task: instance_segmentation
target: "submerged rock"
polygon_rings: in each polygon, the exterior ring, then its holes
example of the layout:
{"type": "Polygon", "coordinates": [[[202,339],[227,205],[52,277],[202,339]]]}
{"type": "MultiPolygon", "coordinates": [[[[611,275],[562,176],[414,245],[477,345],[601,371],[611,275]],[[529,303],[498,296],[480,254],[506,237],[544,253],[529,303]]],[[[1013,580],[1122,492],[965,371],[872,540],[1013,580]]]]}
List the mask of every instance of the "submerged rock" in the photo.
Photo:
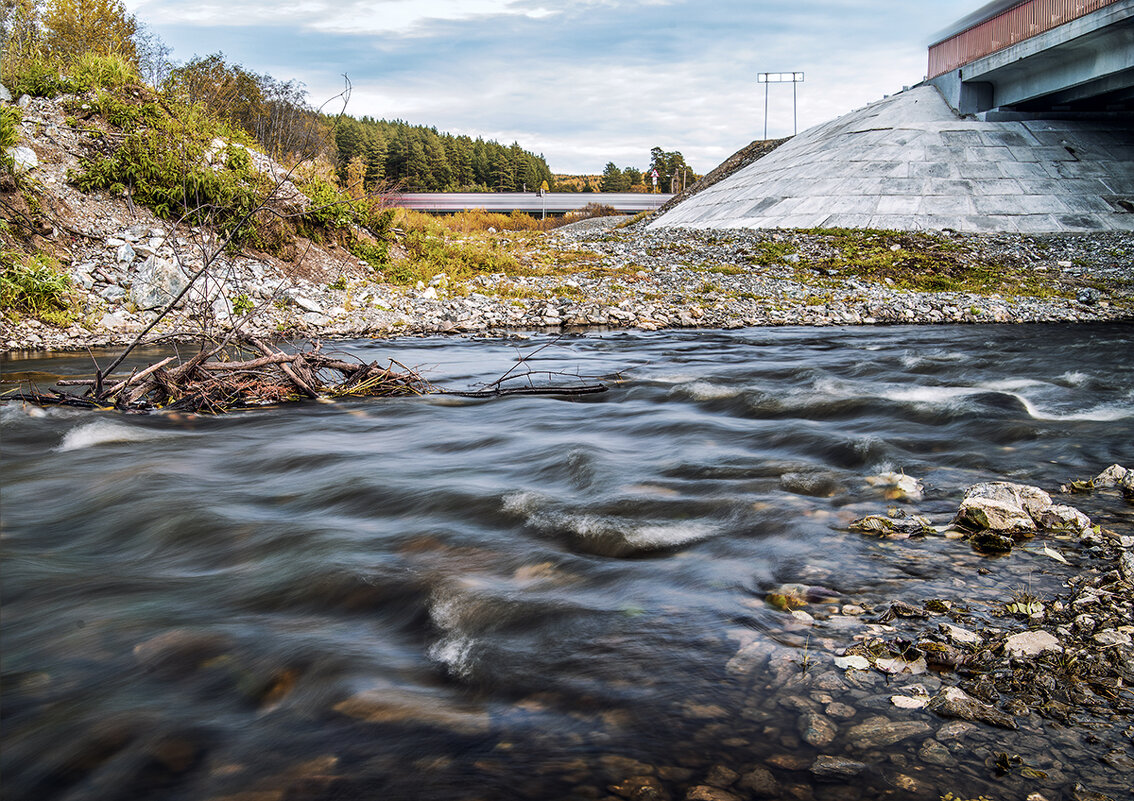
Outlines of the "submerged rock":
{"type": "Polygon", "coordinates": [[[491,723],[488,713],[481,711],[466,711],[455,709],[442,700],[393,688],[375,688],[360,692],[336,704],[334,710],[344,715],[370,723],[425,725],[449,730],[461,734],[484,734],[490,729],[491,723]]]}
{"type": "Polygon", "coordinates": [[[864,772],[867,767],[865,763],[839,756],[827,755],[819,755],[809,769],[812,774],[821,779],[830,780],[843,780],[852,778],[864,772]]]}
{"type": "Polygon", "coordinates": [[[659,779],[652,776],[633,776],[617,784],[610,785],[608,789],[617,795],[630,801],[670,801],[671,796],[659,779]]]}
{"type": "Polygon", "coordinates": [[[908,738],[929,733],[931,729],[930,725],[923,721],[894,721],[882,716],[875,716],[862,723],[848,729],[848,742],[861,749],[869,749],[892,745],[908,738]]]}
{"type": "Polygon", "coordinates": [[[693,787],[689,790],[685,797],[685,801],[742,801],[739,796],[727,790],[706,785],[701,785],[693,787]]]}
{"type": "Polygon", "coordinates": [[[1016,720],[1010,715],[969,695],[959,688],[953,687],[945,687],[929,702],[927,709],[941,716],[968,721],[978,721],[1013,730],[1017,728],[1016,720]]]}
{"type": "Polygon", "coordinates": [[[737,786],[742,789],[748,790],[752,795],[758,798],[776,798],[780,796],[780,786],[771,771],[763,767],[756,767],[741,776],[737,786]]]}

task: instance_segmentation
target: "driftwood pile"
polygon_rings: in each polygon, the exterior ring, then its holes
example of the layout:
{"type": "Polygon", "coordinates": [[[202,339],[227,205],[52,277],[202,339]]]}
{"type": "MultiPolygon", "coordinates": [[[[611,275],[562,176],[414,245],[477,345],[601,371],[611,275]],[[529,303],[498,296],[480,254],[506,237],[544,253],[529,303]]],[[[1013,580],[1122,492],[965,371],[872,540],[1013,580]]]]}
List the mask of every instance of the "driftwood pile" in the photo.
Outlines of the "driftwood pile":
{"type": "Polygon", "coordinates": [[[214,414],[304,400],[350,397],[396,397],[441,394],[483,398],[517,395],[584,395],[606,391],[605,385],[574,382],[570,386],[536,385],[534,377],[555,378],[560,373],[539,373],[526,369],[516,373],[516,367],[526,367],[527,358],[521,357],[514,368],[482,388],[459,391],[435,388],[415,371],[392,359],[386,366],[323,353],[320,341],[303,350],[285,351],[252,337],[245,337],[237,341],[203,347],[188,360],[174,355],[127,374],[110,373],[124,359],[125,353],[106,369],[99,368],[92,379],[67,379],[56,382],[60,387],[87,387],[83,394],[30,387],[6,395],[3,400],[18,400],[42,406],[53,405],[138,412],[164,410],[214,414]]]}
{"type": "Polygon", "coordinates": [[[92,408],[115,408],[125,411],[150,411],[159,409],[211,413],[276,404],[308,398],[348,397],[390,397],[428,394],[433,388],[412,369],[392,361],[384,367],[375,362],[348,361],[324,354],[319,343],[304,351],[286,352],[254,338],[246,338],[235,344],[206,348],[184,361],[174,355],[124,376],[105,375],[100,369],[94,379],[71,379],[57,382],[59,386],[87,386],[86,393],[79,395],[58,391],[22,391],[9,397],[43,405],[62,405],[92,408]]]}

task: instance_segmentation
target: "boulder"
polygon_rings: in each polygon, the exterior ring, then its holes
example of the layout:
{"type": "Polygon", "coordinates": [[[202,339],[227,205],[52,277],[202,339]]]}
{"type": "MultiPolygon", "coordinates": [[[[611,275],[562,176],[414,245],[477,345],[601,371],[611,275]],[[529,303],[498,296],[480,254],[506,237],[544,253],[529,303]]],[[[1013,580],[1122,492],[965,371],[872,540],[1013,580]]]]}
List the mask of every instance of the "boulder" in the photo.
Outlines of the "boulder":
{"type": "Polygon", "coordinates": [[[989,530],[1004,534],[1030,536],[1038,530],[1036,520],[1053,505],[1050,496],[1039,488],[1007,482],[990,482],[973,486],[967,492],[954,523],[971,530],[989,530]]]}
{"type": "Polygon", "coordinates": [[[2,84],[0,84],[0,102],[12,103],[12,97],[8,89],[2,84]]]}
{"type": "Polygon", "coordinates": [[[179,267],[171,261],[151,256],[140,267],[131,285],[130,298],[141,309],[155,309],[164,307],[186,287],[188,280],[179,267]]]}

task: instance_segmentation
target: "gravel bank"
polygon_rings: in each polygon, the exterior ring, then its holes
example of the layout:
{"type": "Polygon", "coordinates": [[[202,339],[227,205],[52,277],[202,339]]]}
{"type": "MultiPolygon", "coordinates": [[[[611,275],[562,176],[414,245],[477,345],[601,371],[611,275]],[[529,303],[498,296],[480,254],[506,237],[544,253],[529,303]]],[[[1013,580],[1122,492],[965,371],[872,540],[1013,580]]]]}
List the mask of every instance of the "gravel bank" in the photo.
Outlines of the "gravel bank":
{"type": "MultiPolygon", "coordinates": [[[[546,234],[540,245],[558,266],[554,274],[525,276],[483,275],[461,285],[439,275],[431,285],[407,289],[376,282],[357,264],[343,260],[337,281],[328,282],[326,268],[318,279],[283,277],[267,263],[236,257],[223,262],[207,300],[222,323],[236,320],[229,299],[245,296],[261,307],[246,327],[257,334],[342,337],[445,333],[487,333],[526,329],[631,328],[733,328],[770,325],[844,325],[964,323],[1091,322],[1134,319],[1134,234],[1018,235],[943,235],[972,262],[1005,260],[1038,277],[1056,293],[1047,297],[969,292],[918,292],[855,277],[825,276],[799,267],[822,257],[829,245],[815,232],[646,230],[616,227],[622,218],[601,218],[572,224],[546,234]],[[752,261],[771,247],[785,253],[782,259],[758,265],[752,261]]],[[[83,297],[84,319],[65,330],[30,321],[0,324],[0,340],[6,349],[73,349],[126,342],[155,316],[152,287],[167,282],[176,242],[155,220],[77,242],[71,274],[83,297]]],[[[155,333],[167,336],[190,336],[188,331],[163,323],[155,333]]],[[[118,221],[106,219],[102,229],[118,221]]]]}

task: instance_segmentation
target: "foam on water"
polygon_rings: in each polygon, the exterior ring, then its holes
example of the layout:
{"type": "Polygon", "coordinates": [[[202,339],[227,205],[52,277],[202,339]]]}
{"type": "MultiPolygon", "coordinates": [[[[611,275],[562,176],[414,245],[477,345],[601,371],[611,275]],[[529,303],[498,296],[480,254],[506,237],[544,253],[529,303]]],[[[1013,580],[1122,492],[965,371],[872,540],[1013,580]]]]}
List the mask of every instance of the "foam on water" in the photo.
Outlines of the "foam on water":
{"type": "Polygon", "coordinates": [[[432,645],[428,650],[429,658],[444,665],[451,674],[463,678],[470,678],[475,663],[474,650],[475,642],[473,638],[461,635],[450,635],[442,638],[432,645]]]}
{"type": "Polygon", "coordinates": [[[715,384],[708,381],[697,381],[676,387],[673,392],[683,394],[697,401],[703,401],[732,398],[737,396],[742,392],[738,388],[715,384]]]}
{"type": "Polygon", "coordinates": [[[1086,410],[1063,413],[1042,409],[1034,402],[1021,393],[1002,389],[995,389],[990,385],[969,387],[913,387],[890,390],[880,393],[880,397],[895,401],[934,404],[946,403],[971,396],[997,392],[1017,400],[1032,419],[1048,421],[1097,421],[1101,422],[1122,420],[1134,416],[1134,408],[1125,405],[1109,404],[1102,404],[1086,410]]]}
{"type": "Polygon", "coordinates": [[[62,442],[55,450],[60,451],[67,451],[83,449],[106,443],[147,441],[164,438],[166,434],[159,432],[125,425],[105,420],[100,420],[82,425],[67,432],[62,442]]]}
{"type": "Polygon", "coordinates": [[[641,526],[626,532],[625,537],[628,542],[638,547],[666,548],[678,546],[709,538],[715,533],[714,527],[704,523],[682,522],[680,523],[647,525],[641,526]]]}

